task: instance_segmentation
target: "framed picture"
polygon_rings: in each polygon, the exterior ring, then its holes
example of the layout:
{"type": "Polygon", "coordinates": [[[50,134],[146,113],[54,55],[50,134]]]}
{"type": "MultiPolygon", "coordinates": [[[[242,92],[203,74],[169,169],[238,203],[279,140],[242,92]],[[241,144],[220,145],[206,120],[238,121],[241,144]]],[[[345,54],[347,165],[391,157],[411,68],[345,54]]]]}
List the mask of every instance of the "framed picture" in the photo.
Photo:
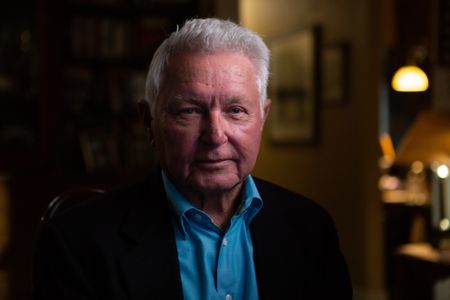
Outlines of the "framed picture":
{"type": "Polygon", "coordinates": [[[87,172],[91,174],[94,173],[99,173],[119,170],[121,166],[120,162],[118,144],[118,136],[113,130],[104,128],[96,128],[94,129],[84,130],[79,133],[79,139],[85,165],[87,172]]]}
{"type": "Polygon", "coordinates": [[[320,102],[320,27],[312,27],[286,36],[275,39],[271,42],[272,58],[272,76],[269,90],[272,103],[268,129],[269,138],[272,143],[314,144],[318,139],[319,111],[318,106],[320,102]]]}
{"type": "Polygon", "coordinates": [[[325,45],[322,52],[322,89],[322,95],[323,103],[327,105],[340,105],[345,103],[348,101],[349,81],[349,45],[345,42],[341,42],[339,43],[325,45]]]}

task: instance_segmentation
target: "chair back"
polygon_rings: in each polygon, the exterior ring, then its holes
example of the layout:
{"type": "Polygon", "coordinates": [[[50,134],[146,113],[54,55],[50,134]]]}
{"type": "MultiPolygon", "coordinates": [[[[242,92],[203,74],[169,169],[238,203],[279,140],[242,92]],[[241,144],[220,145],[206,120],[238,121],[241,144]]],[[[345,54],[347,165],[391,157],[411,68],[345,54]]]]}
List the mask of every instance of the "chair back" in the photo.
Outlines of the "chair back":
{"type": "Polygon", "coordinates": [[[105,193],[105,190],[96,188],[81,188],[70,190],[58,195],[51,200],[44,213],[41,217],[41,222],[45,222],[75,206],[95,197],[105,193]]]}

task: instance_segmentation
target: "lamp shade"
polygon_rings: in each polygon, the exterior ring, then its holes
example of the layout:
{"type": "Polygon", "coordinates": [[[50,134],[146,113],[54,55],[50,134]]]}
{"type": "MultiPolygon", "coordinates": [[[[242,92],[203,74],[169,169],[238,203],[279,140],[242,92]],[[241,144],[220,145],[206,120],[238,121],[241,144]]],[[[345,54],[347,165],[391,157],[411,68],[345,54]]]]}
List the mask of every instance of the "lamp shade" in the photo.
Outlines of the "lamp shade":
{"type": "Polygon", "coordinates": [[[411,165],[413,162],[418,160],[429,165],[437,161],[437,162],[450,164],[450,112],[426,111],[422,111],[417,117],[406,133],[399,146],[397,151],[396,162],[401,165],[411,165]]]}
{"type": "Polygon", "coordinates": [[[404,92],[421,92],[427,90],[429,85],[428,78],[424,71],[418,67],[413,65],[409,65],[401,67],[397,70],[393,77],[392,82],[392,87],[395,91],[404,92]]]}

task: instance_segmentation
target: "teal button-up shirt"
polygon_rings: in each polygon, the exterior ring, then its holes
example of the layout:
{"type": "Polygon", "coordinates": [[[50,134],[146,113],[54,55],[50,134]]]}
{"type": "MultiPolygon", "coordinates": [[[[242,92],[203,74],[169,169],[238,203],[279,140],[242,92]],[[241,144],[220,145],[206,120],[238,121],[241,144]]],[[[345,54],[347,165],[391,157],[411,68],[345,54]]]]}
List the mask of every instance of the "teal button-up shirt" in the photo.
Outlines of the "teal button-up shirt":
{"type": "Polygon", "coordinates": [[[249,226],[251,221],[261,208],[263,203],[252,177],[248,176],[243,187],[242,204],[233,217],[227,230],[223,231],[213,223],[211,218],[204,212],[196,208],[185,198],[179,193],[174,185],[163,173],[163,181],[166,193],[175,213],[174,227],[182,282],[184,300],[211,300],[215,299],[228,300],[258,300],[257,282],[253,257],[253,249],[249,226]]]}

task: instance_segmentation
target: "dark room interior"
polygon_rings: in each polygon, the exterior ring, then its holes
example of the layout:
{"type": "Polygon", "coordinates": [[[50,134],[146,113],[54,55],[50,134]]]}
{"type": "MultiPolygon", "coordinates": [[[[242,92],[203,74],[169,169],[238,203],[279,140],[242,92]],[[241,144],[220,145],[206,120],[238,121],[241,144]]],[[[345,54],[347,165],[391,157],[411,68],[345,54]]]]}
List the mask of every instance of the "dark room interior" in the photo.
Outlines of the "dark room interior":
{"type": "Polygon", "coordinates": [[[272,67],[269,95],[276,107],[266,124],[259,157],[253,174],[311,198],[327,209],[335,221],[342,250],[349,267],[355,300],[449,299],[450,283],[450,158],[450,0],[280,0],[14,0],[0,3],[0,300],[31,300],[31,282],[35,244],[42,216],[52,199],[70,190],[91,188],[108,190],[143,179],[157,163],[138,114],[137,101],[143,99],[146,73],[154,52],[167,35],[190,18],[215,16],[236,21],[261,35],[272,51],[272,67]],[[289,135],[289,116],[295,121],[300,114],[288,98],[303,97],[303,91],[283,89],[283,58],[294,65],[299,55],[310,48],[284,52],[283,41],[303,34],[317,41],[311,48],[318,62],[311,70],[294,70],[298,78],[313,78],[318,92],[311,101],[311,123],[305,136],[289,135]],[[422,69],[429,79],[424,91],[396,91],[390,83],[398,68],[412,64],[422,69]]]}

